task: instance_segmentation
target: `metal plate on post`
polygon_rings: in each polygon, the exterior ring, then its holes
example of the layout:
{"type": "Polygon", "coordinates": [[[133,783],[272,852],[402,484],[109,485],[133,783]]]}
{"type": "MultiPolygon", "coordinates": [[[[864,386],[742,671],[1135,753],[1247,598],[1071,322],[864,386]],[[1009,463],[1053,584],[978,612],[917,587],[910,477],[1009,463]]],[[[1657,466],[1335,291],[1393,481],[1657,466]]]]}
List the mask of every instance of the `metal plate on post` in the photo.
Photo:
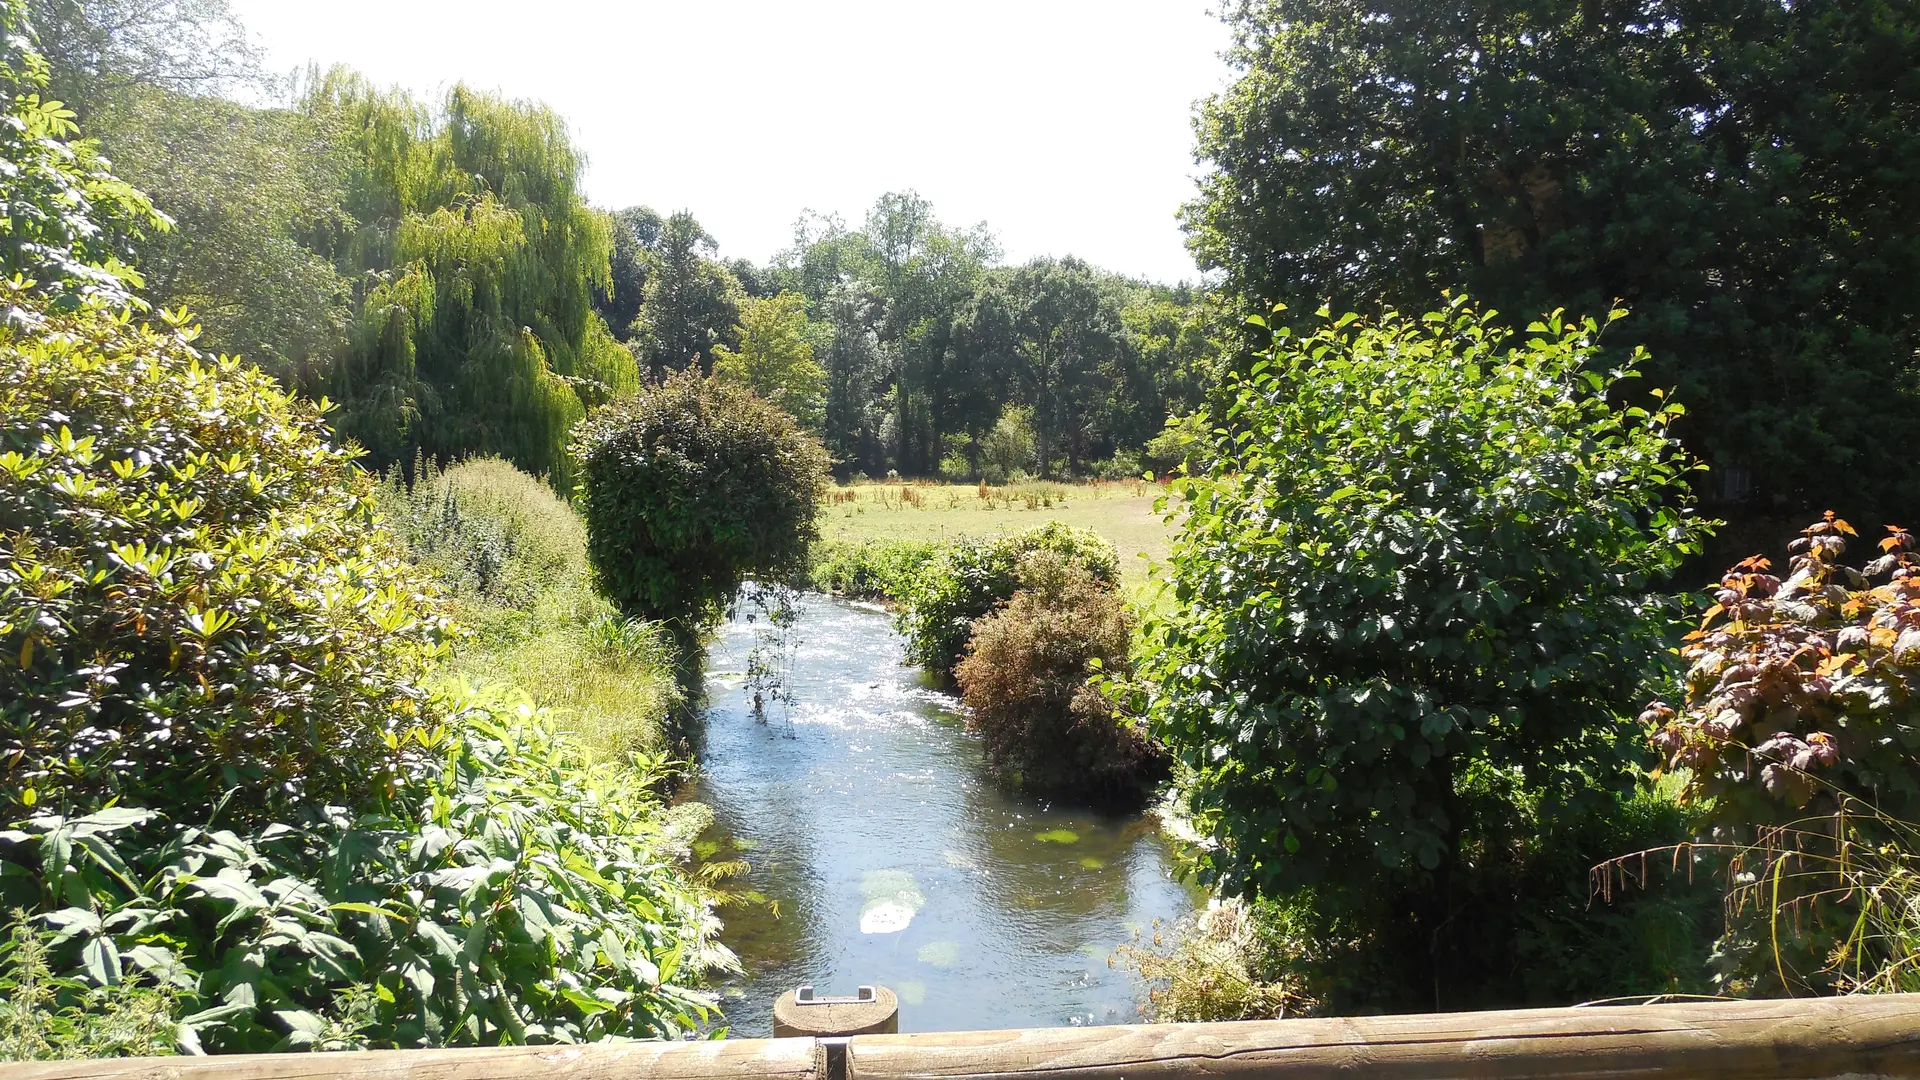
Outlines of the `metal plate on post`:
{"type": "Polygon", "coordinates": [[[893,1034],[898,1032],[898,1003],[895,994],[884,986],[861,986],[855,995],[833,997],[818,995],[810,984],[782,994],[776,1001],[773,1010],[773,1028],[776,1037],[841,1037],[864,1034],[893,1034]]]}

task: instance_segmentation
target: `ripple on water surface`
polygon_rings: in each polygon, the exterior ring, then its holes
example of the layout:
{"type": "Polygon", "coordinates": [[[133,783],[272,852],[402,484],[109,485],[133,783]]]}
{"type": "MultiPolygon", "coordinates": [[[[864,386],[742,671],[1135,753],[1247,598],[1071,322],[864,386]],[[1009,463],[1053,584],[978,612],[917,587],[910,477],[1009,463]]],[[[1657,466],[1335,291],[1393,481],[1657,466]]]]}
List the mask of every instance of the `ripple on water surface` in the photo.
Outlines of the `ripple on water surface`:
{"type": "Polygon", "coordinates": [[[903,650],[884,613],[811,596],[803,604],[792,676],[793,705],[771,704],[764,719],[754,716],[742,679],[755,639],[753,626],[737,621],[724,626],[709,654],[710,701],[698,797],[714,808],[717,834],[752,864],[748,886],[776,901],[778,916],[764,908],[728,910],[726,940],[740,955],[747,974],[727,987],[727,1017],[736,1035],[768,1035],[775,995],[805,982],[825,993],[851,993],[860,982],[888,985],[900,995],[903,1032],[1136,1021],[1137,990],[1129,974],[1108,968],[1106,958],[1138,929],[1191,911],[1194,896],[1173,878],[1166,844],[1151,820],[1035,801],[1003,792],[982,776],[979,746],[964,731],[957,702],[903,664],[903,650]]]}

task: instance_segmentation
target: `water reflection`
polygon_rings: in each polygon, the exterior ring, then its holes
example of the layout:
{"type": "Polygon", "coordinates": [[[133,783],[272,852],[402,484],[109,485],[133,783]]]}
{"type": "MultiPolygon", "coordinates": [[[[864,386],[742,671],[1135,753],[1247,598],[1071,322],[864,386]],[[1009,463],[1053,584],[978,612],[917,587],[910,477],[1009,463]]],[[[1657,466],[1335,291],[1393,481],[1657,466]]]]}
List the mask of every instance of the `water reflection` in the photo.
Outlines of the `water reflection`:
{"type": "Polygon", "coordinates": [[[778,919],[764,909],[728,911],[727,941],[741,956],[748,974],[729,989],[728,1013],[736,1035],[767,1035],[773,996],[802,982],[836,994],[868,981],[889,985],[902,997],[902,1030],[950,1030],[1136,1020],[1135,986],[1105,958],[1138,927],[1190,911],[1193,896],[1172,878],[1166,845],[1149,821],[1008,796],[981,775],[979,747],[963,730],[954,701],[902,664],[902,651],[883,614],[812,596],[805,601],[794,678],[797,703],[756,718],[740,685],[754,637],[748,625],[725,626],[709,655],[710,707],[698,797],[713,806],[723,856],[734,850],[754,865],[744,884],[778,903],[778,919]]]}

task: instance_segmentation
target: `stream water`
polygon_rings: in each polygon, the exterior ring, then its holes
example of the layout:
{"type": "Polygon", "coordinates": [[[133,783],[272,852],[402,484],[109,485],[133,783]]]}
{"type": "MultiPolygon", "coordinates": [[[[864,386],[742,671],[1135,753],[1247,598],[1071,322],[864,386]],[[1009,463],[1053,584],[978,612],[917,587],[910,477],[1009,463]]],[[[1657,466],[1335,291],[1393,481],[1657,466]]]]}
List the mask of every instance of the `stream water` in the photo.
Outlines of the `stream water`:
{"type": "Polygon", "coordinates": [[[801,983],[827,994],[851,994],[860,983],[888,985],[900,996],[902,1032],[1132,1022],[1140,1019],[1135,977],[1107,963],[1115,948],[1191,911],[1195,896],[1171,875],[1171,854],[1152,817],[1114,815],[1005,793],[983,774],[978,743],[964,731],[957,701],[908,666],[886,615],[867,607],[811,595],[802,601],[790,679],[793,702],[772,702],[756,717],[745,682],[756,631],[744,621],[728,622],[708,653],[709,707],[697,797],[714,809],[713,858],[745,858],[752,868],[731,886],[764,894],[772,903],[728,909],[724,939],[740,956],[746,973],[725,987],[728,1025],[735,1036],[769,1035],[773,998],[801,983]]]}

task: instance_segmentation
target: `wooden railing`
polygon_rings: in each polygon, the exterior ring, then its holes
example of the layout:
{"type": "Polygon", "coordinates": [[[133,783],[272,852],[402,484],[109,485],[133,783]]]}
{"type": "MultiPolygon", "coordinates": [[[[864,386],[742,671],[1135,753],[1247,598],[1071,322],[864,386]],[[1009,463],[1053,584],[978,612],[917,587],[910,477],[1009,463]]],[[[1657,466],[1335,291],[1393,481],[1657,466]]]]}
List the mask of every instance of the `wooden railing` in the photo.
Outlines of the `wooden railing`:
{"type": "MultiPolygon", "coordinates": [[[[1152,1080],[1194,1077],[1227,1080],[1332,1080],[1824,1080],[1920,1077],[1920,994],[1886,996],[1203,1024],[1146,1025],[856,1036],[845,1043],[844,1069],[848,1080],[1152,1080]]],[[[502,1049],[433,1050],[0,1064],[0,1080],[758,1080],[828,1080],[823,1040],[792,1038],[682,1043],[629,1043],[502,1049]]]]}

